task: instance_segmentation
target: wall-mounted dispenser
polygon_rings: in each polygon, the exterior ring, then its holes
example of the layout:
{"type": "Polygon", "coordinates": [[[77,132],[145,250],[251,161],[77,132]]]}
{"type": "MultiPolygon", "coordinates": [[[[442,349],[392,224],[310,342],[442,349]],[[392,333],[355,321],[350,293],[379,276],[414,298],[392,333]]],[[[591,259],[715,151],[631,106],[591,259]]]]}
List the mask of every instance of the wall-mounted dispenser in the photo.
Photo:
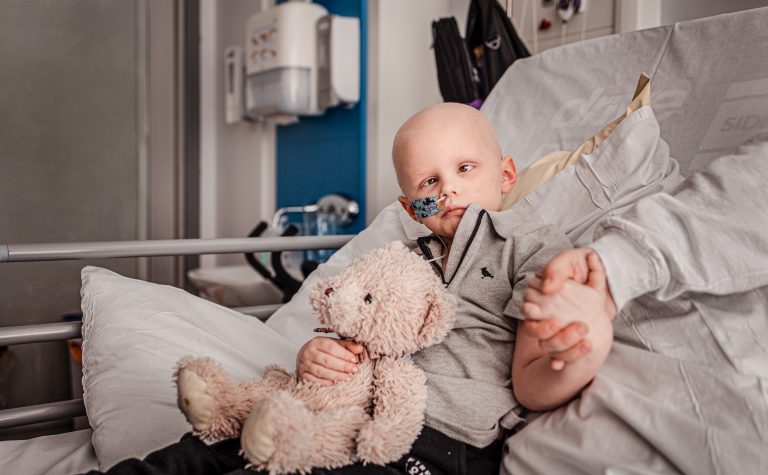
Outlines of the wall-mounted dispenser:
{"type": "Polygon", "coordinates": [[[355,18],[328,15],[319,19],[317,23],[318,92],[319,107],[323,109],[339,105],[344,106],[353,106],[360,98],[360,83],[359,79],[360,61],[359,19],[355,18]]]}
{"type": "Polygon", "coordinates": [[[227,124],[233,124],[241,120],[244,115],[243,84],[243,57],[242,48],[238,46],[233,46],[226,49],[225,54],[225,93],[226,97],[225,104],[225,120],[227,124]]]}
{"type": "MultiPolygon", "coordinates": [[[[227,50],[227,68],[224,74],[244,74],[243,85],[244,116],[257,120],[280,115],[321,115],[326,108],[338,105],[352,105],[360,99],[360,19],[328,15],[326,8],[311,2],[293,1],[279,4],[248,19],[244,55],[244,67],[238,70],[229,66],[231,48],[227,50]]],[[[232,109],[229,91],[227,98],[228,123],[232,109]]],[[[226,84],[238,84],[237,79],[226,76],[226,84]]]]}

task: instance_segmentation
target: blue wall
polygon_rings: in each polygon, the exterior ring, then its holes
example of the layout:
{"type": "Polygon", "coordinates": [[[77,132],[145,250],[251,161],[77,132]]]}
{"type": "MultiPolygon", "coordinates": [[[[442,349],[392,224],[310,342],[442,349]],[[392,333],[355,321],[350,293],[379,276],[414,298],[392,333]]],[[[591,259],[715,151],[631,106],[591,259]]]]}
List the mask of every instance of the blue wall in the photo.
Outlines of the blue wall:
{"type": "Polygon", "coordinates": [[[316,0],[315,3],[322,5],[332,14],[360,18],[361,33],[360,58],[360,101],[351,109],[331,108],[319,117],[299,117],[299,123],[277,127],[276,144],[276,201],[277,207],[296,206],[314,203],[322,196],[329,193],[341,194],[357,201],[360,205],[361,213],[354,223],[338,231],[343,234],[359,232],[365,225],[365,151],[366,83],[365,79],[366,63],[365,59],[367,26],[366,0],[316,0]]]}

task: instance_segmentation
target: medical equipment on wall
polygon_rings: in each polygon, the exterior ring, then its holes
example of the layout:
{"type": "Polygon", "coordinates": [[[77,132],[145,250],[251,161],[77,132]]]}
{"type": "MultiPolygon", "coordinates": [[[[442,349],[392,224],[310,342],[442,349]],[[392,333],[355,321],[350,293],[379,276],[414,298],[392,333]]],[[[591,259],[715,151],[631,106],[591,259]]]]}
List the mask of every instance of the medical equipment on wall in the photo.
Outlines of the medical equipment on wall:
{"type": "Polygon", "coordinates": [[[555,6],[555,10],[561,20],[561,45],[566,44],[567,30],[567,23],[575,15],[580,13],[584,14],[581,20],[581,25],[580,40],[583,41],[586,36],[586,26],[587,22],[586,13],[587,9],[586,8],[587,0],[557,0],[555,6]]]}
{"type": "Polygon", "coordinates": [[[244,50],[241,54],[242,67],[238,68],[235,59],[237,47],[227,49],[225,80],[228,87],[227,92],[227,123],[233,123],[241,118],[259,120],[273,116],[321,115],[328,107],[354,105],[360,98],[360,24],[358,18],[329,15],[325,8],[312,2],[293,1],[280,4],[248,18],[244,50]],[[234,119],[239,109],[236,104],[241,104],[242,114],[240,118],[234,119]],[[229,75],[242,75],[240,80],[229,75]]]}
{"type": "MultiPolygon", "coordinates": [[[[303,214],[303,220],[301,234],[322,236],[337,234],[338,228],[351,224],[359,214],[360,209],[357,202],[337,194],[328,194],[323,196],[315,204],[279,208],[275,213],[271,228],[266,222],[260,221],[247,237],[258,237],[264,235],[294,236],[300,233],[299,227],[287,222],[287,215],[291,213],[303,214]]],[[[283,302],[287,302],[299,289],[304,279],[333,253],[328,250],[312,250],[304,252],[291,252],[285,253],[281,251],[260,256],[255,253],[245,253],[245,258],[251,267],[283,293],[283,302]]]]}
{"type": "MultiPolygon", "coordinates": [[[[587,8],[588,0],[521,0],[521,12],[516,23],[519,27],[520,36],[524,38],[526,30],[526,24],[530,22],[532,51],[533,55],[540,52],[540,32],[548,30],[552,27],[555,20],[560,19],[560,45],[567,44],[568,23],[574,20],[575,16],[580,16],[580,30],[579,41],[586,40],[586,28],[588,23],[587,8]]],[[[508,16],[512,17],[511,0],[507,0],[506,12],[508,16]]]]}

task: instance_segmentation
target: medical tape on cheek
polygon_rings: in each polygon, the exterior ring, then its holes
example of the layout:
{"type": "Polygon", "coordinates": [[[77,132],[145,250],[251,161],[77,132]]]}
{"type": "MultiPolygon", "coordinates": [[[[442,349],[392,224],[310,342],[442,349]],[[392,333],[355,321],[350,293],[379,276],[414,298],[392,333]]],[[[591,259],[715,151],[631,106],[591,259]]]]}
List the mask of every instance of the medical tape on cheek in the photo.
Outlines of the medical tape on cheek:
{"type": "Polygon", "coordinates": [[[447,198],[447,194],[439,198],[435,195],[430,195],[420,199],[411,200],[411,204],[416,215],[422,218],[427,218],[436,215],[440,209],[439,203],[443,201],[447,198]]]}

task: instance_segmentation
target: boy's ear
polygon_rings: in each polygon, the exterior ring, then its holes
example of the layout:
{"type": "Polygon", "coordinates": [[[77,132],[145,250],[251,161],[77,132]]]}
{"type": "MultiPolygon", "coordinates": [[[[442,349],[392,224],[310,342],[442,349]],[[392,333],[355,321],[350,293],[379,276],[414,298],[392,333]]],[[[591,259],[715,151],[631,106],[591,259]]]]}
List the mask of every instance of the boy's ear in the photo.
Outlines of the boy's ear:
{"type": "Polygon", "coordinates": [[[510,192],[513,188],[516,182],[516,168],[512,157],[508,156],[502,159],[502,193],[505,194],[510,192]]]}
{"type": "Polygon", "coordinates": [[[421,219],[417,216],[413,207],[409,200],[404,196],[398,196],[398,200],[404,209],[412,219],[420,223],[421,223],[421,219]]]}

